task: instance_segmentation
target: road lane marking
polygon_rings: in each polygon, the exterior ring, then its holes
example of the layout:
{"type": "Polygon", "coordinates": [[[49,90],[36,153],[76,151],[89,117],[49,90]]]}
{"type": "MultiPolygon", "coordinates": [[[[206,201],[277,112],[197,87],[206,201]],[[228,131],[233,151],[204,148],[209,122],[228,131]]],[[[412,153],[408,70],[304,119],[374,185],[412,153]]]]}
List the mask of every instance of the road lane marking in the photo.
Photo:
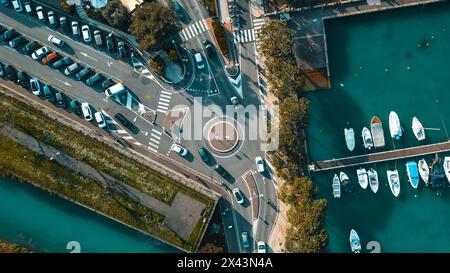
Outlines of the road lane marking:
{"type": "Polygon", "coordinates": [[[162,135],[162,132],[159,131],[155,129],[152,129],[152,131],[160,135],[162,135]]]}
{"type": "Polygon", "coordinates": [[[151,142],[149,142],[149,145],[157,149],[159,148],[159,146],[151,142]]]}
{"type": "Polygon", "coordinates": [[[153,133],[151,133],[151,136],[157,138],[157,139],[161,139],[161,135],[157,135],[153,133]]]}

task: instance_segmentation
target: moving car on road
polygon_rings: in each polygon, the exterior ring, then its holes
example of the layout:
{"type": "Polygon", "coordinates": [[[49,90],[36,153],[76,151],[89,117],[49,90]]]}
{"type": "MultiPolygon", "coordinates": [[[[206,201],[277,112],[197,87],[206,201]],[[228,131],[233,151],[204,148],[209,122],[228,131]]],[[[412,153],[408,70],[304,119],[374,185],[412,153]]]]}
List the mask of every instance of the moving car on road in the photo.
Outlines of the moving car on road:
{"type": "Polygon", "coordinates": [[[179,155],[184,157],[188,155],[188,150],[177,144],[173,144],[171,147],[171,151],[172,150],[179,154],[179,155]]]}
{"type": "Polygon", "coordinates": [[[204,46],[207,53],[210,58],[214,58],[216,54],[214,53],[216,53],[213,45],[210,41],[206,40],[203,43],[204,46]]]}
{"type": "Polygon", "coordinates": [[[83,25],[81,29],[84,42],[88,43],[92,41],[90,30],[88,25],[83,25]]]}
{"type": "Polygon", "coordinates": [[[243,204],[244,202],[244,200],[240,191],[239,188],[234,188],[232,192],[235,198],[237,203],[239,204],[243,204]]]}
{"type": "Polygon", "coordinates": [[[211,159],[206,149],[202,147],[201,146],[198,150],[198,152],[203,162],[208,163],[212,160],[211,159]]]}
{"type": "Polygon", "coordinates": [[[257,253],[266,253],[266,246],[265,242],[261,241],[258,241],[257,244],[257,253]]]}
{"type": "Polygon", "coordinates": [[[259,173],[263,173],[265,170],[264,162],[262,158],[262,157],[257,156],[259,157],[257,157],[255,158],[255,162],[257,170],[259,173]]]}
{"type": "Polygon", "coordinates": [[[37,60],[42,57],[48,53],[49,53],[49,51],[46,46],[42,47],[37,50],[31,55],[33,60],[37,60]]]}
{"type": "Polygon", "coordinates": [[[200,53],[197,53],[194,55],[197,66],[197,68],[201,70],[202,69],[205,67],[202,57],[200,53]]]}
{"type": "Polygon", "coordinates": [[[85,102],[81,104],[82,114],[83,112],[83,117],[84,117],[86,121],[91,121],[93,119],[91,109],[88,103],[86,102],[85,102]]]}
{"type": "Polygon", "coordinates": [[[41,95],[40,85],[38,80],[36,78],[32,78],[30,81],[30,87],[33,94],[37,96],[41,95]]]}
{"type": "Polygon", "coordinates": [[[64,45],[64,41],[58,38],[53,35],[49,35],[48,37],[48,41],[59,47],[63,47],[64,45]]]}
{"type": "Polygon", "coordinates": [[[100,128],[103,128],[107,126],[106,121],[104,116],[102,112],[99,111],[94,114],[94,115],[97,123],[100,128]]]}

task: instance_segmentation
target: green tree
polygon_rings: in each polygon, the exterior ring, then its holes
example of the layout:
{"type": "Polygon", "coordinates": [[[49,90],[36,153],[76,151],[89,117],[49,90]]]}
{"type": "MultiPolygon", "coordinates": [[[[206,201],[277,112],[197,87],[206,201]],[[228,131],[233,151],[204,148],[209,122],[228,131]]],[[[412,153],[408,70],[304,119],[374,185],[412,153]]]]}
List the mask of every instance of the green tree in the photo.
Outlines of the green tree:
{"type": "Polygon", "coordinates": [[[292,30],[288,28],[287,24],[285,22],[275,21],[270,21],[260,30],[259,35],[261,43],[260,50],[261,54],[269,59],[280,59],[284,61],[292,61],[292,50],[293,40],[294,34],[292,30]]]}
{"type": "Polygon", "coordinates": [[[129,26],[131,22],[131,17],[130,17],[128,9],[122,4],[120,0],[109,0],[106,6],[101,9],[101,13],[102,15],[110,26],[117,28],[124,31],[128,31],[129,26]]]}
{"type": "Polygon", "coordinates": [[[175,19],[175,13],[169,8],[160,3],[155,1],[150,3],[144,3],[136,8],[132,20],[132,24],[131,26],[132,32],[137,38],[140,48],[147,51],[160,49],[164,43],[178,31],[178,28],[175,19]]]}

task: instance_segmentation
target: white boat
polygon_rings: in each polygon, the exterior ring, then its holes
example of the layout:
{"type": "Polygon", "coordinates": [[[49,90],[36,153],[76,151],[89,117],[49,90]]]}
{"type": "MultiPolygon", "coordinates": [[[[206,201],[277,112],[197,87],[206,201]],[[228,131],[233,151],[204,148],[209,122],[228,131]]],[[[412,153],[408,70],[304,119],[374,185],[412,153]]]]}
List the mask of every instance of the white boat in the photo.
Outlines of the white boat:
{"type": "Polygon", "coordinates": [[[426,140],[425,139],[425,131],[423,126],[421,122],[414,116],[412,122],[412,129],[414,133],[414,134],[418,141],[426,140]]]}
{"type": "Polygon", "coordinates": [[[370,150],[373,146],[373,143],[372,136],[368,128],[366,127],[364,127],[362,131],[362,136],[364,147],[370,150]]]}
{"type": "Polygon", "coordinates": [[[389,124],[390,134],[392,138],[398,140],[402,135],[402,131],[399,119],[397,114],[393,111],[391,111],[389,115],[389,124]]]}
{"type": "Polygon", "coordinates": [[[366,189],[368,185],[368,179],[367,172],[365,168],[359,168],[357,171],[358,181],[360,185],[363,189],[366,189]]]}
{"type": "Polygon", "coordinates": [[[419,177],[418,166],[416,162],[414,161],[410,161],[405,164],[406,168],[408,179],[410,183],[414,189],[417,189],[419,182],[419,177]]]}
{"type": "Polygon", "coordinates": [[[341,171],[339,176],[342,188],[345,193],[350,193],[352,189],[352,186],[348,176],[343,172],[341,171]]]}
{"type": "Polygon", "coordinates": [[[398,196],[400,193],[400,186],[399,175],[397,170],[387,170],[387,176],[389,183],[389,184],[391,191],[395,197],[399,197],[398,196]]]}
{"type": "Polygon", "coordinates": [[[449,182],[450,184],[450,157],[444,157],[444,164],[443,168],[444,166],[445,175],[447,179],[449,182]]]}
{"type": "Polygon", "coordinates": [[[384,132],[383,129],[381,121],[377,116],[374,116],[371,121],[371,132],[373,140],[374,147],[377,148],[381,148],[385,146],[384,132]]]}
{"type": "Polygon", "coordinates": [[[348,149],[351,151],[353,151],[355,147],[355,136],[353,128],[347,129],[346,127],[344,130],[346,144],[348,149]]]}
{"type": "Polygon", "coordinates": [[[430,172],[429,167],[426,162],[425,159],[420,159],[418,163],[418,168],[420,176],[427,186],[428,186],[429,182],[429,178],[430,172]]]}
{"type": "Polygon", "coordinates": [[[353,228],[350,233],[349,239],[352,252],[355,253],[360,253],[361,250],[361,246],[360,239],[357,233],[353,228]]]}
{"type": "Polygon", "coordinates": [[[375,169],[371,168],[367,173],[368,173],[369,185],[371,189],[374,193],[378,193],[377,192],[379,188],[379,184],[377,171],[375,169]]]}
{"type": "Polygon", "coordinates": [[[336,198],[340,198],[341,196],[341,187],[339,178],[337,174],[335,174],[333,180],[332,186],[333,190],[333,197],[336,198]]]}

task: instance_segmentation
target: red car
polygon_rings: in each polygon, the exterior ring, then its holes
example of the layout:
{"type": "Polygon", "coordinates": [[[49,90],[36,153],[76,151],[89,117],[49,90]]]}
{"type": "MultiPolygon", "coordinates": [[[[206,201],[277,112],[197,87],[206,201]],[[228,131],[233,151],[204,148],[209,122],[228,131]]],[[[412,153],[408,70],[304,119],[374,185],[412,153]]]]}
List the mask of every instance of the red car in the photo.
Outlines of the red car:
{"type": "Polygon", "coordinates": [[[44,65],[54,62],[59,55],[57,54],[59,53],[53,52],[49,54],[42,58],[42,62],[44,65]]]}

